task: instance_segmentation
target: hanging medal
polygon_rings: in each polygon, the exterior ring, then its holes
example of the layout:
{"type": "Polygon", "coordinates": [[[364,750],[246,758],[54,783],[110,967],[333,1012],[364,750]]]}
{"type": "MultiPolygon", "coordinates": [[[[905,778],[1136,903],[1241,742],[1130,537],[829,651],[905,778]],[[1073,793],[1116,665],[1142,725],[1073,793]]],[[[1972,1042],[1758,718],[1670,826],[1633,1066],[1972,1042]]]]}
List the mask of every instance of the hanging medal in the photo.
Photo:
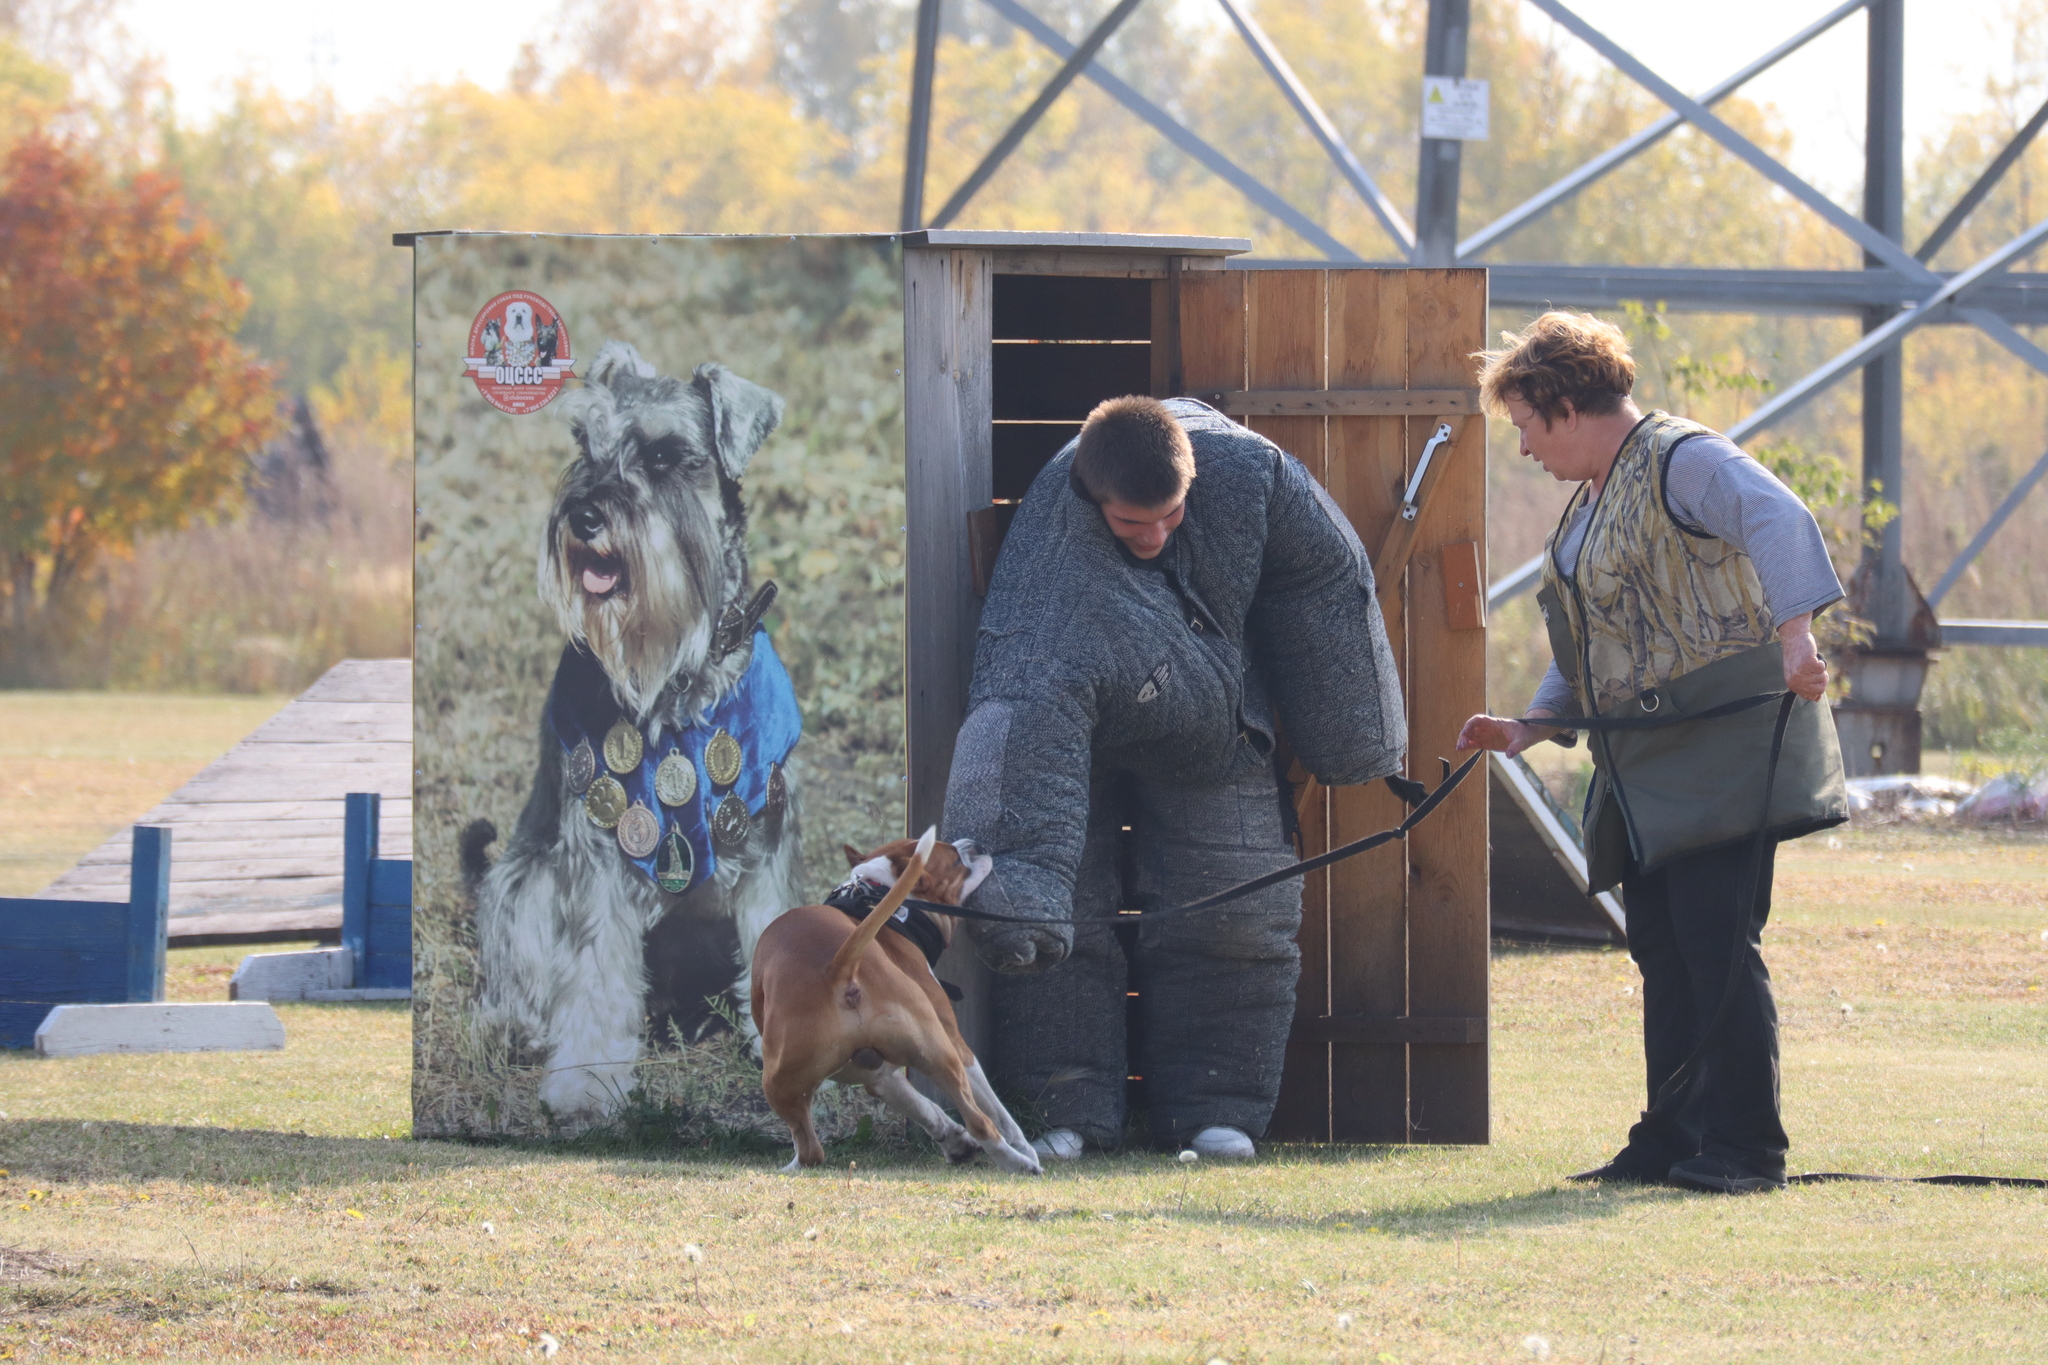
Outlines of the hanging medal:
{"type": "Polygon", "coordinates": [[[600,827],[609,830],[616,827],[628,809],[629,801],[626,789],[613,777],[608,774],[596,777],[583,798],[587,816],[600,827]]]}
{"type": "Polygon", "coordinates": [[[656,796],[662,804],[671,807],[681,807],[689,803],[696,793],[698,782],[695,767],[684,754],[672,751],[662,759],[655,772],[654,785],[656,796]]]}
{"type": "Polygon", "coordinates": [[[654,876],[656,883],[663,891],[678,894],[688,889],[694,877],[694,852],[688,840],[684,838],[679,827],[672,827],[661,840],[656,860],[654,876]]]}
{"type": "Polygon", "coordinates": [[[661,820],[647,807],[636,802],[619,817],[616,832],[621,849],[631,858],[637,859],[646,857],[654,853],[661,837],[661,820]]]}
{"type": "Polygon", "coordinates": [[[638,730],[623,719],[614,723],[606,735],[603,746],[604,760],[612,772],[623,775],[634,771],[639,765],[644,752],[643,742],[638,730]]]}
{"type": "Polygon", "coordinates": [[[571,790],[579,795],[587,791],[597,774],[596,759],[588,739],[584,737],[565,759],[564,776],[571,790]]]}
{"type": "Polygon", "coordinates": [[[706,775],[716,788],[726,788],[732,786],[740,776],[744,760],[743,752],[739,742],[722,726],[707,744],[704,757],[706,775]]]}
{"type": "Polygon", "coordinates": [[[745,803],[735,793],[728,793],[717,805],[711,820],[711,832],[714,841],[720,849],[730,852],[744,844],[748,833],[750,817],[745,803]]]}

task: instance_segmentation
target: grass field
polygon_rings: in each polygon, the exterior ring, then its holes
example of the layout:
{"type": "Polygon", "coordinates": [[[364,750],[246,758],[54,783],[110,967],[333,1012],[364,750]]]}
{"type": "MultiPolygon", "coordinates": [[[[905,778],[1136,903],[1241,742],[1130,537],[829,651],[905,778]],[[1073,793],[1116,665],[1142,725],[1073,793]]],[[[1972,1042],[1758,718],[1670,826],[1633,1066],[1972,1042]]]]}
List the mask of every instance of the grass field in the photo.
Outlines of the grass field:
{"type": "Polygon", "coordinates": [[[69,869],[86,853],[147,811],[279,710],[288,698],[272,696],[190,696],[154,694],[0,691],[0,896],[30,896],[69,869]]]}
{"type": "MultiPolygon", "coordinates": [[[[1566,1186],[1558,1178],[1611,1152],[1640,1103],[1635,972],[1623,953],[1496,947],[1493,966],[1494,1142],[1486,1148],[1276,1148],[1252,1167],[1184,1166],[1152,1154],[1088,1160],[1035,1181],[945,1165],[891,1141],[835,1147],[826,1172],[780,1177],[781,1151],[465,1145],[407,1140],[410,1018],[400,1006],[281,1006],[289,1047],[275,1054],[0,1061],[0,1358],[598,1358],[626,1360],[1337,1362],[2048,1360],[2048,1192],[1834,1184],[1744,1200],[1566,1186]]],[[[1887,829],[1808,839],[1782,855],[1778,914],[1767,941],[1785,1022],[1785,1103],[1794,1170],[2048,1174],[2048,854],[2043,839],[1887,829]]],[[[173,952],[173,997],[220,1000],[237,949],[173,952]]]]}

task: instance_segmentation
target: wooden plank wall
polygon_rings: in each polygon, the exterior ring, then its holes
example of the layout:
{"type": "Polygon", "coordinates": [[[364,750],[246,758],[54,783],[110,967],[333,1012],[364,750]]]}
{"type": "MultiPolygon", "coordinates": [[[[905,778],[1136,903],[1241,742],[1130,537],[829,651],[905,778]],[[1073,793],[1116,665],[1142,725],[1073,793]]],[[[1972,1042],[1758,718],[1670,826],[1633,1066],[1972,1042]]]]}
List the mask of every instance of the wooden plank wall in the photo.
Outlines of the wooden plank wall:
{"type": "MultiPolygon", "coordinates": [[[[1313,1141],[1473,1143],[1488,1140],[1487,1004],[1487,810],[1484,783],[1469,782],[1409,839],[1339,865],[1305,884],[1297,1039],[1291,1043],[1272,1137],[1313,1141]],[[1417,1020],[1482,1020],[1476,1041],[1419,1043],[1411,1038],[1445,1031],[1417,1020]],[[1320,1015],[1359,1022],[1347,1028],[1307,1025],[1320,1015]]],[[[1186,389],[1470,389],[1470,353],[1484,345],[1486,286],[1482,270],[1236,271],[1182,282],[1181,332],[1186,389]]],[[[1485,540],[1484,423],[1451,417],[1458,438],[1440,457],[1450,461],[1417,526],[1415,551],[1402,578],[1378,587],[1404,685],[1410,725],[1409,776],[1435,785],[1464,718],[1485,709],[1485,630],[1450,628],[1440,565],[1444,546],[1485,540]]],[[[1301,459],[1325,484],[1372,551],[1394,519],[1406,476],[1439,417],[1428,416],[1252,417],[1249,424],[1301,459]]],[[[1382,784],[1325,791],[1310,784],[1300,801],[1308,854],[1397,824],[1405,810],[1382,784]]]]}

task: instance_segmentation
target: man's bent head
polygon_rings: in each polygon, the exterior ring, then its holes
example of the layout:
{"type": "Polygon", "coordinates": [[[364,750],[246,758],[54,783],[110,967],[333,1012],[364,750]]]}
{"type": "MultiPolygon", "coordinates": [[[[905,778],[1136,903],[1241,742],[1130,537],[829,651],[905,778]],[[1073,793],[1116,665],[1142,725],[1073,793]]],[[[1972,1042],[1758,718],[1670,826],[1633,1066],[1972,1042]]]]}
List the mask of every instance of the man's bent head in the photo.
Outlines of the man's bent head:
{"type": "Polygon", "coordinates": [[[1075,486],[1099,506],[1111,531],[1136,558],[1156,558],[1182,519],[1185,498],[1196,472],[1191,445],[1187,434],[1163,403],[1150,397],[1135,395],[1106,400],[1091,412],[1079,435],[1072,471],[1075,486]]]}

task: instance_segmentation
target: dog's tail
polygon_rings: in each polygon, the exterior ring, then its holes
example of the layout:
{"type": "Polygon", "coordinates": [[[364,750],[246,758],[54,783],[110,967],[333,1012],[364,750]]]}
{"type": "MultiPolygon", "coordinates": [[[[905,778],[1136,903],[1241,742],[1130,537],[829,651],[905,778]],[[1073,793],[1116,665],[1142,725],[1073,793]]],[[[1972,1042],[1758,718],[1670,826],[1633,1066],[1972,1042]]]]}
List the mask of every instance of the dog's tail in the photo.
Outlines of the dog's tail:
{"type": "Polygon", "coordinates": [[[827,968],[827,980],[835,990],[851,980],[859,959],[907,898],[922,876],[930,852],[936,841],[936,826],[928,828],[920,840],[908,864],[882,899],[860,923],[853,934],[835,954],[827,968]]]}
{"type": "Polygon", "coordinates": [[[462,830],[458,840],[461,865],[466,883],[473,890],[490,867],[486,852],[497,837],[495,826],[487,819],[480,818],[473,821],[462,830]]]}

